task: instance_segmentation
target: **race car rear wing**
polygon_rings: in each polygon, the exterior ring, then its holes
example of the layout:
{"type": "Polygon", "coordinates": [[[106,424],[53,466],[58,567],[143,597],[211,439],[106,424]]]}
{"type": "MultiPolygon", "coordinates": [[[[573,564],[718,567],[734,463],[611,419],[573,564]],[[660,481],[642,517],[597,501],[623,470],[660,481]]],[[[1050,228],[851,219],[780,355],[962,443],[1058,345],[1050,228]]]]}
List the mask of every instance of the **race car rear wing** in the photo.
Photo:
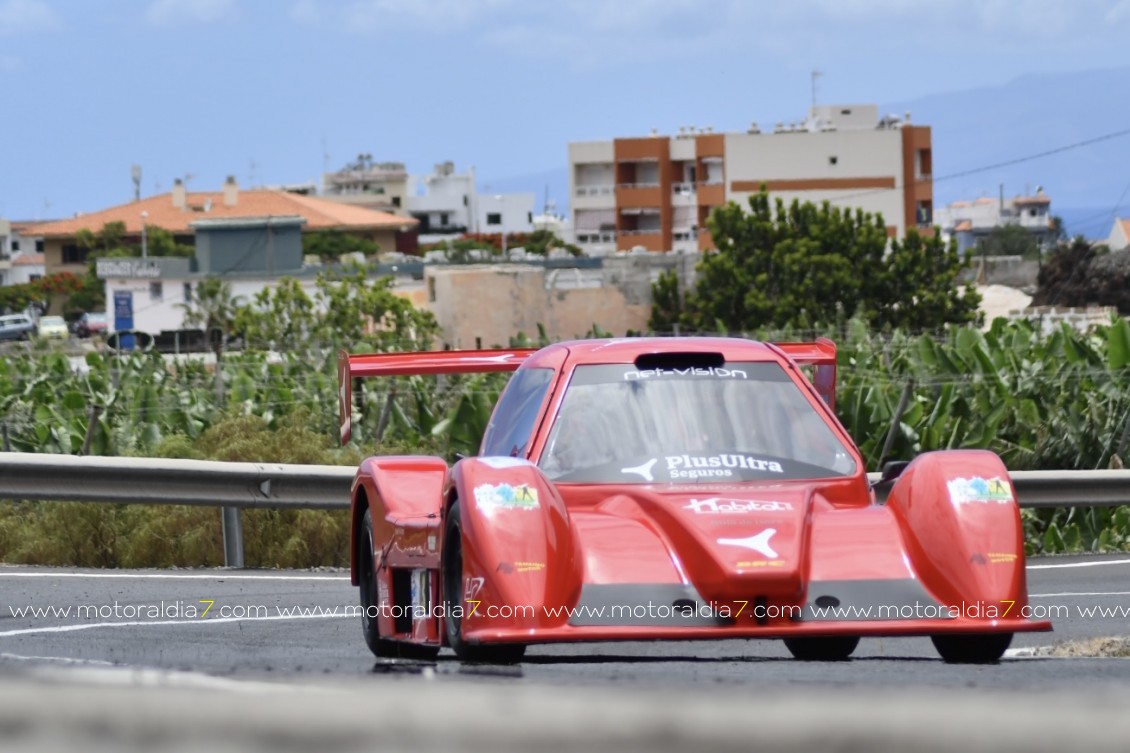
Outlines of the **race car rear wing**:
{"type": "Polygon", "coordinates": [[[813,342],[784,342],[771,344],[798,365],[815,367],[812,382],[815,388],[830,408],[834,411],[837,373],[836,358],[836,344],[828,338],[818,338],[813,342]]]}
{"type": "Polygon", "coordinates": [[[340,435],[342,444],[346,444],[351,438],[352,418],[352,383],[355,378],[381,376],[427,375],[480,373],[514,371],[536,349],[492,349],[488,350],[456,350],[352,355],[344,351],[339,352],[338,365],[340,435]]]}

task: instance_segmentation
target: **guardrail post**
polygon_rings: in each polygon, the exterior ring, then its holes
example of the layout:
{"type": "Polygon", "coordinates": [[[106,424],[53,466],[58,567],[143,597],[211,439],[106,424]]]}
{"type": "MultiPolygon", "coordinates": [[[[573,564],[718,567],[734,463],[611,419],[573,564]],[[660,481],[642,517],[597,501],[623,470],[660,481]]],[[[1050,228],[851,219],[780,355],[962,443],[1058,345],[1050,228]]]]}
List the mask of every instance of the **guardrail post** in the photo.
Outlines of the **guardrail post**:
{"type": "Polygon", "coordinates": [[[244,565],[244,553],[241,514],[240,507],[223,507],[222,512],[222,527],[224,546],[225,566],[242,569],[244,565]]]}
{"type": "Polygon", "coordinates": [[[9,431],[8,423],[6,422],[0,422],[0,433],[2,433],[3,452],[10,452],[11,450],[9,431]]]}

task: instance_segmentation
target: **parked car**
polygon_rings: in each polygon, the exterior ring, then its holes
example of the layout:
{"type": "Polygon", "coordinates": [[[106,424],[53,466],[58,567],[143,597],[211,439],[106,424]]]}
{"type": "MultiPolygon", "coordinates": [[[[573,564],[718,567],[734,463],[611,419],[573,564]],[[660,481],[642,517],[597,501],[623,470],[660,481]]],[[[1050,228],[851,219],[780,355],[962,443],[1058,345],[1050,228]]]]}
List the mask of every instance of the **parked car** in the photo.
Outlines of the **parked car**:
{"type": "Polygon", "coordinates": [[[991,451],[958,449],[923,453],[910,462],[888,463],[878,484],[890,488],[885,505],[878,501],[859,450],[834,413],[837,350],[831,341],[774,344],[727,338],[629,338],[552,344],[544,349],[343,355],[339,359],[341,438],[350,441],[353,379],[364,377],[514,370],[493,411],[478,457],[463,457],[452,467],[442,457],[374,456],[361,463],[352,486],[351,579],[359,589],[364,638],[376,656],[433,656],[445,645],[464,661],[518,662],[528,644],[579,641],[776,638],[801,660],[847,660],[863,636],[929,636],[947,663],[993,663],[1003,655],[1014,633],[1051,630],[1050,621],[1029,619],[1023,530],[1014,487],[1003,461],[991,451]],[[814,369],[811,383],[801,367],[814,369]]]}
{"type": "Polygon", "coordinates": [[[106,312],[86,312],[73,325],[74,334],[78,337],[83,338],[104,334],[108,327],[108,320],[106,312]]]}
{"type": "Polygon", "coordinates": [[[36,332],[36,326],[32,319],[25,314],[0,315],[0,341],[13,340],[27,340],[36,332]]]}
{"type": "Polygon", "coordinates": [[[37,333],[40,338],[49,339],[67,339],[70,333],[63,316],[44,316],[39,319],[37,327],[37,333]]]}

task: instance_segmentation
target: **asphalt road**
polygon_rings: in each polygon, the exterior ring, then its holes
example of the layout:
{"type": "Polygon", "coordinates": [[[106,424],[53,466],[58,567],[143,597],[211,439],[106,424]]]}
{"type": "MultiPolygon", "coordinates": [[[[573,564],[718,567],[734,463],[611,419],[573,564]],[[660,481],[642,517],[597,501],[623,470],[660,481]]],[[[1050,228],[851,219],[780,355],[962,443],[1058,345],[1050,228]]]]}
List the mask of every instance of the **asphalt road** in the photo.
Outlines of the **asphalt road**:
{"type": "Polygon", "coordinates": [[[1106,657],[1055,658],[1023,656],[1026,649],[1066,642],[1082,645],[1103,636],[1130,636],[1130,556],[1031,559],[1028,584],[1032,603],[1054,611],[1055,633],[1018,636],[1012,653],[998,665],[978,667],[944,665],[927,639],[867,639],[849,663],[800,663],[789,658],[782,644],[770,641],[611,643],[531,647],[526,661],[514,667],[463,666],[445,651],[437,662],[375,661],[362,642],[357,618],[325,616],[355,602],[355,592],[342,572],[188,571],[80,571],[0,566],[0,748],[7,753],[54,753],[58,751],[365,751],[679,750],[993,751],[1125,750],[1130,734],[1130,660],[1106,657]],[[79,604],[104,614],[78,618],[79,604]]]}
{"type": "Polygon", "coordinates": [[[0,667],[60,663],[159,668],[238,678],[295,680],[425,674],[450,679],[489,679],[514,683],[708,687],[819,686],[899,686],[1025,688],[1110,683],[1130,685],[1130,662],[1101,658],[1059,659],[1017,656],[1029,648],[1109,636],[1130,636],[1130,556],[1036,558],[1029,561],[1030,603],[1049,610],[1056,632],[1018,635],[1008,658],[999,665],[982,667],[944,665],[927,638],[863,639],[852,662],[808,664],[791,660],[780,641],[719,641],[608,643],[532,646],[523,664],[509,667],[463,666],[445,651],[436,662],[374,660],[362,642],[358,618],[332,615],[356,603],[356,592],[343,572],[269,571],[106,571],[0,567],[0,667]],[[102,614],[76,616],[80,605],[102,614]]]}

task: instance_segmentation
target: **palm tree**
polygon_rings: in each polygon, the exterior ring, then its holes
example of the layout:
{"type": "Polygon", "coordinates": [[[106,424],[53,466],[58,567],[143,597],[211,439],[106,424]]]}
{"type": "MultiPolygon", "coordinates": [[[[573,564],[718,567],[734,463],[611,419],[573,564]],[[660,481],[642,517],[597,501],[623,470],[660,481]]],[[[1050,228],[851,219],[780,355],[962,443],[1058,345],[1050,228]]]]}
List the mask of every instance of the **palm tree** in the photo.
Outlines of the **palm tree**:
{"type": "Polygon", "coordinates": [[[210,277],[201,281],[190,293],[186,303],[179,305],[184,311],[184,325],[200,327],[206,331],[218,362],[221,358],[228,337],[231,333],[237,309],[242,305],[242,297],[233,295],[230,283],[218,277],[210,277]]]}

